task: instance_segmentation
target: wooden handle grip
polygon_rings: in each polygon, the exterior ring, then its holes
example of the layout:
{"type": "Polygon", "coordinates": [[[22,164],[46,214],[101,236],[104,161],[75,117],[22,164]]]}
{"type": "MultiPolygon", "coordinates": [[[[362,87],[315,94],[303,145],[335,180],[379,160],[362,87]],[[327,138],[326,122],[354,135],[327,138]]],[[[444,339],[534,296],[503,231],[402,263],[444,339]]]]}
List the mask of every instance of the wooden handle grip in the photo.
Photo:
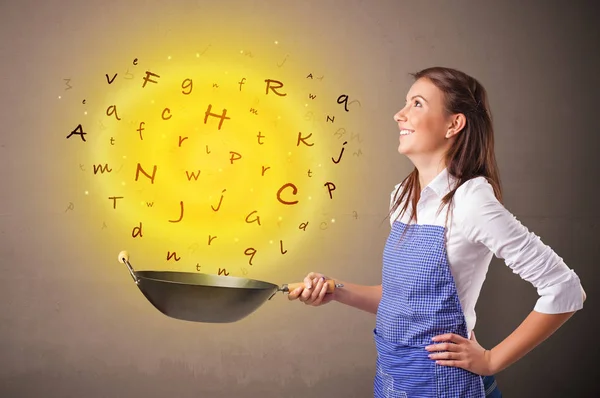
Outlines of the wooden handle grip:
{"type": "MultiPolygon", "coordinates": [[[[324,283],[326,283],[328,287],[327,292],[328,293],[332,293],[336,288],[336,284],[334,280],[325,280],[324,283]]],[[[299,287],[305,287],[304,282],[300,282],[296,283],[291,283],[287,285],[289,293],[290,292],[294,290],[299,287]]]]}

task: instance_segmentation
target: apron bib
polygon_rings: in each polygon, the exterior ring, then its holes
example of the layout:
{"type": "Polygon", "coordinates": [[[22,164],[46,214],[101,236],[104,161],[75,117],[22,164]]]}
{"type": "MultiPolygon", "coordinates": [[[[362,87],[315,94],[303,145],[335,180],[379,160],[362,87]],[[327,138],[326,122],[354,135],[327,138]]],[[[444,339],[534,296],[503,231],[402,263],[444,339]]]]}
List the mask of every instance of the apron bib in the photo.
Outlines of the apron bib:
{"type": "Polygon", "coordinates": [[[484,398],[485,393],[481,376],[461,368],[438,365],[430,357],[424,346],[432,344],[431,338],[439,334],[452,333],[467,338],[466,323],[447,258],[445,242],[445,227],[432,225],[406,224],[395,221],[384,249],[382,277],[382,298],[378,308],[374,338],[377,350],[376,373],[374,383],[374,397],[379,398],[412,398],[416,397],[457,398],[484,398]],[[406,228],[405,234],[399,239],[406,228]]]}

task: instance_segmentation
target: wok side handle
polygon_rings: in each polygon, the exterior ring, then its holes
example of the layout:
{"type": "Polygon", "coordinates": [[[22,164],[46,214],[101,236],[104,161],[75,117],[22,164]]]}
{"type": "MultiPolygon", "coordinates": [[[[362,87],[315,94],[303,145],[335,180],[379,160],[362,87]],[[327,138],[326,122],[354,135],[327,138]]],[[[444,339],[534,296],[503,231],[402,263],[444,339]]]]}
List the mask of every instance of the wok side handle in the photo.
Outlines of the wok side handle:
{"type": "Polygon", "coordinates": [[[120,262],[125,263],[133,279],[136,284],[139,284],[139,280],[135,274],[135,273],[129,261],[129,256],[127,252],[122,250],[119,254],[118,258],[120,262]]]}

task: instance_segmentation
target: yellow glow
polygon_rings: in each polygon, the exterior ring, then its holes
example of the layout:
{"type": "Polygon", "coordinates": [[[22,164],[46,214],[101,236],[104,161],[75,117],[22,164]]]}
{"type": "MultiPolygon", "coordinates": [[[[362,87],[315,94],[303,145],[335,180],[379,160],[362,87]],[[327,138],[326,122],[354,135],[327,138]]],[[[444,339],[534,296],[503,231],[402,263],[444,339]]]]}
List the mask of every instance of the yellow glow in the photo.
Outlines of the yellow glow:
{"type": "Polygon", "coordinates": [[[343,195],[351,180],[347,165],[352,159],[348,149],[341,163],[335,166],[330,159],[340,153],[341,142],[333,133],[347,121],[335,100],[343,88],[331,86],[325,94],[314,87],[326,87],[316,80],[306,80],[311,69],[297,68],[288,60],[283,68],[279,67],[286,54],[261,55],[252,48],[217,52],[216,45],[205,51],[206,45],[183,54],[175,53],[166,57],[164,52],[152,60],[145,56],[143,70],[138,68],[134,79],[119,79],[119,85],[103,85],[97,99],[87,105],[91,120],[86,129],[86,173],[78,174],[85,180],[77,183],[91,187],[93,204],[111,226],[107,230],[119,239],[119,248],[149,259],[137,268],[148,269],[195,271],[196,262],[203,264],[201,272],[215,272],[222,266],[232,275],[279,267],[282,262],[291,262],[305,248],[305,243],[318,237],[319,225],[327,219],[321,216],[325,206],[336,206],[324,185],[328,181],[335,183],[334,198],[343,195]],[[335,125],[307,117],[306,98],[309,92],[334,99],[327,105],[312,103],[315,114],[336,116],[335,125]],[[220,117],[205,118],[209,105],[211,114],[228,116],[219,129],[220,117]],[[107,164],[112,172],[89,172],[93,167],[107,164]],[[161,76],[153,78],[142,88],[146,70],[161,76]],[[266,93],[266,79],[283,82],[281,89],[276,82],[266,93]],[[115,105],[119,116],[107,116],[107,107],[115,105]],[[250,266],[246,251],[250,249],[257,251],[250,266]],[[167,260],[168,252],[176,252],[181,261],[167,260]],[[299,132],[309,142],[312,146],[297,143],[299,132]],[[281,189],[281,199],[298,204],[283,204],[277,198],[277,192],[281,189]],[[142,225],[142,236],[131,236],[142,225]],[[273,88],[287,95],[278,97],[273,88]],[[308,222],[306,231],[298,227],[308,222]]]}

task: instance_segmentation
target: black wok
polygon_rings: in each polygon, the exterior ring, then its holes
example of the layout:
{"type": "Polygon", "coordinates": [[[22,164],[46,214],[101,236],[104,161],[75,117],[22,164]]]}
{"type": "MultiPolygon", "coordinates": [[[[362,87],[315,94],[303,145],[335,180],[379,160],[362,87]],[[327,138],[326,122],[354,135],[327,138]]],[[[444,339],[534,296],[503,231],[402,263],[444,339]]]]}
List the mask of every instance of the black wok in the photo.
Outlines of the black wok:
{"type": "MultiPolygon", "coordinates": [[[[167,271],[134,271],[129,261],[129,255],[125,250],[119,253],[119,261],[125,264],[138,288],[150,303],[158,310],[165,315],[175,319],[197,322],[218,323],[225,323],[234,322],[246,317],[259,308],[265,301],[270,300],[278,291],[289,292],[302,285],[302,282],[279,286],[271,283],[245,278],[198,273],[167,271]]],[[[333,292],[335,288],[344,286],[332,280],[327,280],[328,288],[327,294],[333,292]]]]}

